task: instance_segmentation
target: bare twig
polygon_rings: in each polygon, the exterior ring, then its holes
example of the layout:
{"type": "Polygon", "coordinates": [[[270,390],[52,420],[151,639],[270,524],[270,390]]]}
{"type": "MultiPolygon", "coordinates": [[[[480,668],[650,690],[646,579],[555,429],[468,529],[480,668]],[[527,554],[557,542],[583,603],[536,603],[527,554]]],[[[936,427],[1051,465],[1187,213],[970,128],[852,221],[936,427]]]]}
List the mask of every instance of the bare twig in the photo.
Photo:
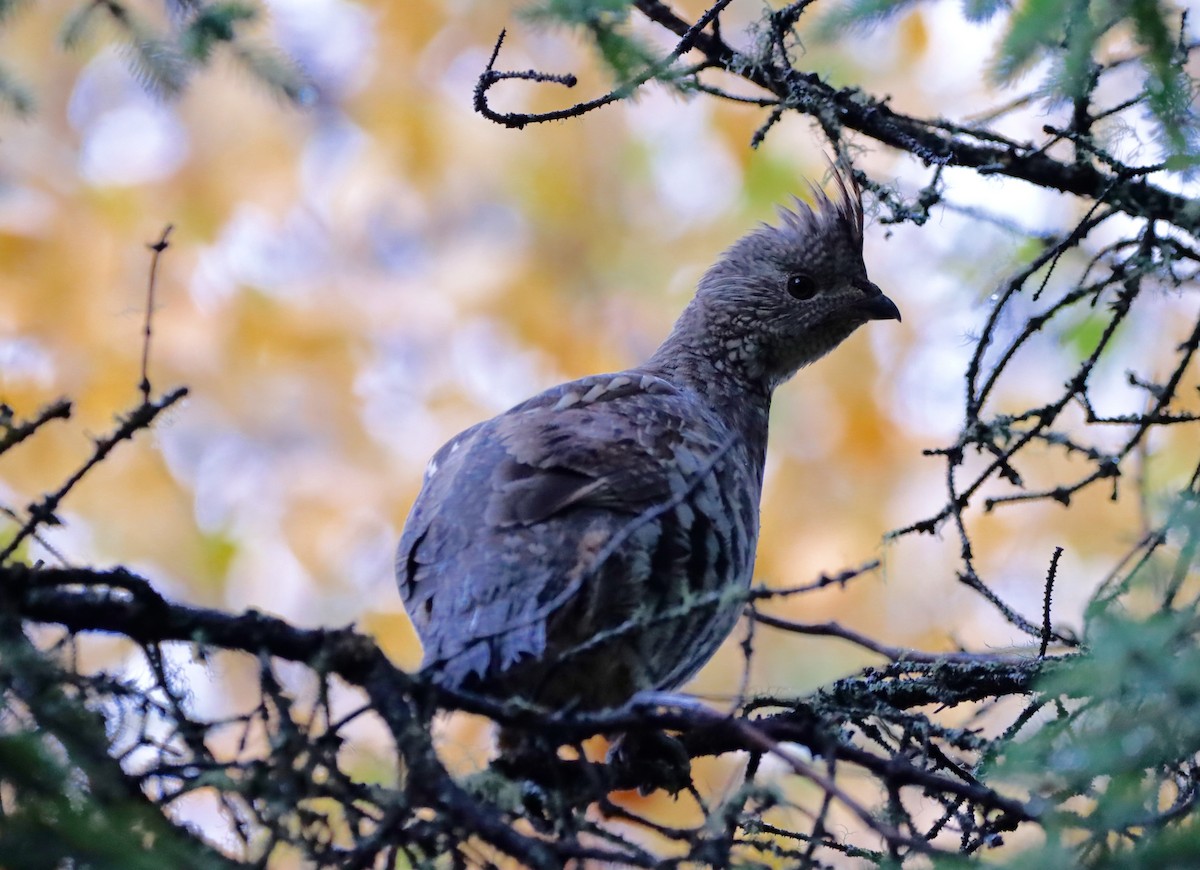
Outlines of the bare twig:
{"type": "Polygon", "coordinates": [[[169,245],[168,239],[173,227],[169,223],[164,229],[158,241],[148,245],[152,253],[147,289],[146,309],[144,321],[141,363],[141,376],[139,385],[142,395],[143,403],[150,402],[151,386],[148,374],[149,357],[152,334],[152,320],[155,304],[157,275],[160,258],[169,245]]]}

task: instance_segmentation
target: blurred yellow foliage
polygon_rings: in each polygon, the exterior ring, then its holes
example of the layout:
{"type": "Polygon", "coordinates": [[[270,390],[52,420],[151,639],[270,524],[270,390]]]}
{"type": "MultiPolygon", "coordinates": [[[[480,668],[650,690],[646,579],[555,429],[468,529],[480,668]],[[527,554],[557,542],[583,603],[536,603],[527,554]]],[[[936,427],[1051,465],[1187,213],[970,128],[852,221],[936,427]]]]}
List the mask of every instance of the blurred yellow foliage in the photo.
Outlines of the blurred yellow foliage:
{"type": "MultiPolygon", "coordinates": [[[[182,599],[230,609],[252,606],[310,626],[358,622],[405,668],[421,657],[391,580],[391,552],[429,454],[454,432],[562,379],[633,365],[663,337],[705,266],[736,237],[825,174],[825,148],[816,127],[789,117],[753,152],[747,145],[766,115],[756,107],[677,97],[653,85],[630,101],[573,121],[515,131],[491,125],[471,110],[472,89],[501,27],[511,27],[500,65],[580,74],[576,90],[509,82],[491,92],[503,108],[550,108],[603,91],[606,76],[577,38],[520,25],[512,2],[325,2],[272,5],[283,44],[299,54],[326,91],[308,111],[281,104],[228,63],[218,63],[173,104],[144,97],[114,49],[98,44],[72,54],[53,48],[58,6],[37,3],[0,35],[6,65],[24,74],[41,99],[33,121],[0,120],[0,398],[25,416],[60,394],[76,402],[76,415],[7,455],[0,467],[0,502],[21,509],[85,460],[94,436],[135,403],[148,250],[168,222],[177,228],[160,276],[150,373],[156,390],[186,383],[191,396],[147,437],[125,446],[72,495],[48,541],[74,562],[131,565],[182,599]]],[[[972,283],[961,277],[1007,263],[1019,241],[998,235],[959,257],[941,229],[868,225],[867,268],[904,312],[904,325],[873,323],[778,394],[764,507],[759,580],[789,587],[883,556],[884,570],[839,588],[765,607],[797,621],[837,619],[890,643],[938,647],[1012,643],[1015,633],[953,579],[956,539],[911,538],[883,548],[882,533],[935,510],[942,492],[942,464],[919,454],[951,437],[961,402],[961,367],[998,271],[972,283]]],[[[1129,542],[1116,536],[1134,509],[1098,490],[1080,496],[1078,510],[1000,511],[980,527],[976,555],[1019,610],[1038,612],[1045,558],[1062,543],[1064,576],[1087,572],[1129,542]]],[[[892,52],[839,55],[814,44],[802,61],[909,101],[931,98],[927,61],[945,36],[916,11],[901,20],[892,52]]],[[[811,687],[867,660],[838,640],[789,638],[759,627],[750,689],[811,687]]],[[[741,678],[740,629],[693,687],[722,701],[732,698],[741,678]]],[[[631,807],[652,800],[664,820],[698,821],[682,803],[622,796],[631,807]]],[[[697,769],[718,793],[737,777],[725,762],[697,769]]],[[[863,169],[890,181],[892,156],[863,152],[863,169]]],[[[485,730],[477,723],[456,731],[477,761],[485,730]]],[[[1056,602],[1062,620],[1077,619],[1080,602],[1066,590],[1056,602]]]]}

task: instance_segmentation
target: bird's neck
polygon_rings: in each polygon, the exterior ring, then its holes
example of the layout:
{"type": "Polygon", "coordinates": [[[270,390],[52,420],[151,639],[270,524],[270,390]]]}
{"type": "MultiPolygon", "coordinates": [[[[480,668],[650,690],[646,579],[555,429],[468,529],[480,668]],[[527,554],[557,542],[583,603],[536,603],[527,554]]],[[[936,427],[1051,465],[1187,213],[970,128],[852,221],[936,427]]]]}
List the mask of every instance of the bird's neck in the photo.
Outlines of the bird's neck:
{"type": "Polygon", "coordinates": [[[725,347],[704,325],[702,313],[694,301],[680,318],[672,332],[641,369],[700,395],[730,428],[741,433],[754,459],[761,463],[765,456],[767,425],[772,389],[769,379],[754,367],[757,355],[753,348],[725,347]]]}

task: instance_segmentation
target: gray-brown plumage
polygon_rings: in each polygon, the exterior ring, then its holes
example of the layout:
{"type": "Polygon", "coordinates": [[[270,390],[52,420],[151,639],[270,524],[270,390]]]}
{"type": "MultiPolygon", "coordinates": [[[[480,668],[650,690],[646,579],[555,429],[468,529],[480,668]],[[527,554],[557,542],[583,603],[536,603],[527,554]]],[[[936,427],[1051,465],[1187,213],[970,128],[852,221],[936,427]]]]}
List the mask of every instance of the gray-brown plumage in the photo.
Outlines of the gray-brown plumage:
{"type": "Polygon", "coordinates": [[[562,708],[598,709],[619,706],[639,691],[677,688],[706,662],[735,625],[753,573],[769,405],[773,389],[803,366],[826,354],[867,320],[901,318],[896,307],[867,277],[862,258],[862,210],[857,188],[838,175],[836,201],[813,189],[817,205],[781,209],[779,226],[762,225],[735,243],[706,274],[668,338],[646,363],[625,372],[593,376],[557,386],[457,435],[434,455],[400,541],[397,563],[399,589],[425,648],[424,668],[446,685],[562,708]]]}

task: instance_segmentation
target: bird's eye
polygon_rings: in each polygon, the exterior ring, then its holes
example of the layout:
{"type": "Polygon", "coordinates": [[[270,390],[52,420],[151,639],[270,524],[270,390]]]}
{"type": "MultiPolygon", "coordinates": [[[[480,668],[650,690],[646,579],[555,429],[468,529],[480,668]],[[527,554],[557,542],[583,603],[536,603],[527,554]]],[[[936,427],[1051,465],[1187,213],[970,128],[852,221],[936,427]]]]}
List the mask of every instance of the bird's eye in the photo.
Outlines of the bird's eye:
{"type": "Polygon", "coordinates": [[[787,292],[794,298],[803,301],[812,299],[817,293],[817,284],[812,277],[804,273],[794,273],[788,276],[787,285],[787,292]]]}

